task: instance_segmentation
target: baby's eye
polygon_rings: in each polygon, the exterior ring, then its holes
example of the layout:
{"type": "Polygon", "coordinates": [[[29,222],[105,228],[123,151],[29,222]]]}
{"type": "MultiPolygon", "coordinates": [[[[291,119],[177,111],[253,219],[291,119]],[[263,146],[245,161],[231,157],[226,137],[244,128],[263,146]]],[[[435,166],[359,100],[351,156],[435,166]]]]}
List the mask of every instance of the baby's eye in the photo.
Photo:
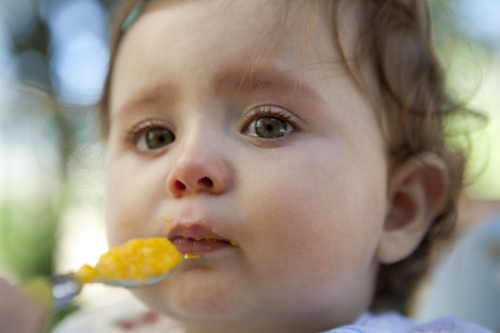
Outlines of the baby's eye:
{"type": "Polygon", "coordinates": [[[263,138],[276,138],[281,137],[287,134],[290,130],[290,126],[286,122],[276,118],[272,117],[262,117],[255,120],[250,123],[246,130],[246,133],[252,136],[255,136],[263,138]]]}
{"type": "Polygon", "coordinates": [[[136,145],[138,150],[144,152],[158,149],[163,147],[171,143],[175,140],[175,136],[172,132],[165,128],[154,128],[143,132],[143,133],[138,139],[136,145]]]}
{"type": "Polygon", "coordinates": [[[249,116],[254,119],[248,124],[244,130],[244,133],[248,135],[265,139],[276,139],[287,135],[294,131],[294,127],[290,123],[295,124],[291,116],[286,111],[273,107],[263,107],[256,110],[249,116]]]}

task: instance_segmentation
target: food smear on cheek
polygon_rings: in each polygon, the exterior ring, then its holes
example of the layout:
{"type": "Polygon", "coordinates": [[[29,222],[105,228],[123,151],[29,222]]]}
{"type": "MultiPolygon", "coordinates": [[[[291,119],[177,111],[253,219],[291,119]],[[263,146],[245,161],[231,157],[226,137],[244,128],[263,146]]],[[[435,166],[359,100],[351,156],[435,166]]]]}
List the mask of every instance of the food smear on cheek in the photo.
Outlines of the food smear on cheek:
{"type": "Polygon", "coordinates": [[[122,226],[130,226],[132,223],[132,221],[128,220],[123,220],[119,222],[119,225],[122,226]]]}
{"type": "Polygon", "coordinates": [[[135,222],[131,220],[122,220],[120,221],[119,221],[117,226],[122,230],[124,230],[127,232],[133,233],[137,233],[139,231],[138,228],[138,223],[135,222]]]}
{"type": "Polygon", "coordinates": [[[160,224],[166,224],[167,226],[164,230],[164,234],[167,235],[173,230],[173,228],[172,219],[168,218],[163,218],[160,222],[160,224]]]}
{"type": "Polygon", "coordinates": [[[167,227],[164,232],[166,236],[167,235],[173,230],[173,228],[171,225],[167,227]]]}
{"type": "Polygon", "coordinates": [[[151,238],[147,239],[133,239],[121,245],[111,249],[106,253],[101,256],[94,268],[89,265],[84,265],[76,272],[76,276],[84,283],[89,283],[101,280],[132,280],[144,282],[149,278],[163,274],[175,268],[183,259],[181,254],[174,245],[164,238],[151,238]]]}

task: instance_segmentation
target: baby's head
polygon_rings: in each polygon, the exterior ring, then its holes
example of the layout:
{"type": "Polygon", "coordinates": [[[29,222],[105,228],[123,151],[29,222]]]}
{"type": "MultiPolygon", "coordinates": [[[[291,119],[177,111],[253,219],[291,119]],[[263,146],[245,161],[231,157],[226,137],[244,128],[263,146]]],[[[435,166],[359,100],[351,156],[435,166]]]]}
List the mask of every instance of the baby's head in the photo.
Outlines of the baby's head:
{"type": "Polygon", "coordinates": [[[106,208],[109,240],[113,246],[132,238],[166,236],[184,253],[200,254],[200,258],[185,260],[166,282],[134,292],[151,307],[170,316],[191,331],[269,332],[320,331],[350,322],[368,308],[383,304],[402,305],[425,270],[431,243],[449,233],[462,176],[462,156],[446,150],[443,123],[454,110],[444,92],[442,76],[430,43],[429,15],[423,1],[279,0],[151,0],[132,25],[122,32],[121,24],[139,1],[120,1],[112,41],[111,67],[101,105],[103,127],[108,143],[106,208]]]}

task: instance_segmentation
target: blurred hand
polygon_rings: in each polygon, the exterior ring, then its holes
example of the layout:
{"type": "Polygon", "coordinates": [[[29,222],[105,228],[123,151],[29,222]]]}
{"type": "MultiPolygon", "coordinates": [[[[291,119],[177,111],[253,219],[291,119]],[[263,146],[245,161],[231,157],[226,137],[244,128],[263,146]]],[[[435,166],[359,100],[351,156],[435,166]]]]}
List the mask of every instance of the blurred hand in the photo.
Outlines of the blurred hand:
{"type": "Polygon", "coordinates": [[[0,278],[0,333],[42,333],[44,328],[44,323],[46,314],[46,310],[34,300],[29,299],[27,296],[23,295],[5,279],[0,278]]]}

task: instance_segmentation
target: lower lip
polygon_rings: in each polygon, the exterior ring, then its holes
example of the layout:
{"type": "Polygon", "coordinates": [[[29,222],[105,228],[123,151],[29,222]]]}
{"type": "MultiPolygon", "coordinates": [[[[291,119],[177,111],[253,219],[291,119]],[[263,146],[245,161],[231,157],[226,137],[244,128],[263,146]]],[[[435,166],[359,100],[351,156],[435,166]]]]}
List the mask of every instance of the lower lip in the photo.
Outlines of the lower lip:
{"type": "Polygon", "coordinates": [[[175,245],[175,246],[180,253],[185,254],[204,254],[209,253],[226,248],[233,246],[229,241],[218,240],[210,239],[206,239],[196,240],[191,238],[177,237],[170,241],[175,245]]]}

